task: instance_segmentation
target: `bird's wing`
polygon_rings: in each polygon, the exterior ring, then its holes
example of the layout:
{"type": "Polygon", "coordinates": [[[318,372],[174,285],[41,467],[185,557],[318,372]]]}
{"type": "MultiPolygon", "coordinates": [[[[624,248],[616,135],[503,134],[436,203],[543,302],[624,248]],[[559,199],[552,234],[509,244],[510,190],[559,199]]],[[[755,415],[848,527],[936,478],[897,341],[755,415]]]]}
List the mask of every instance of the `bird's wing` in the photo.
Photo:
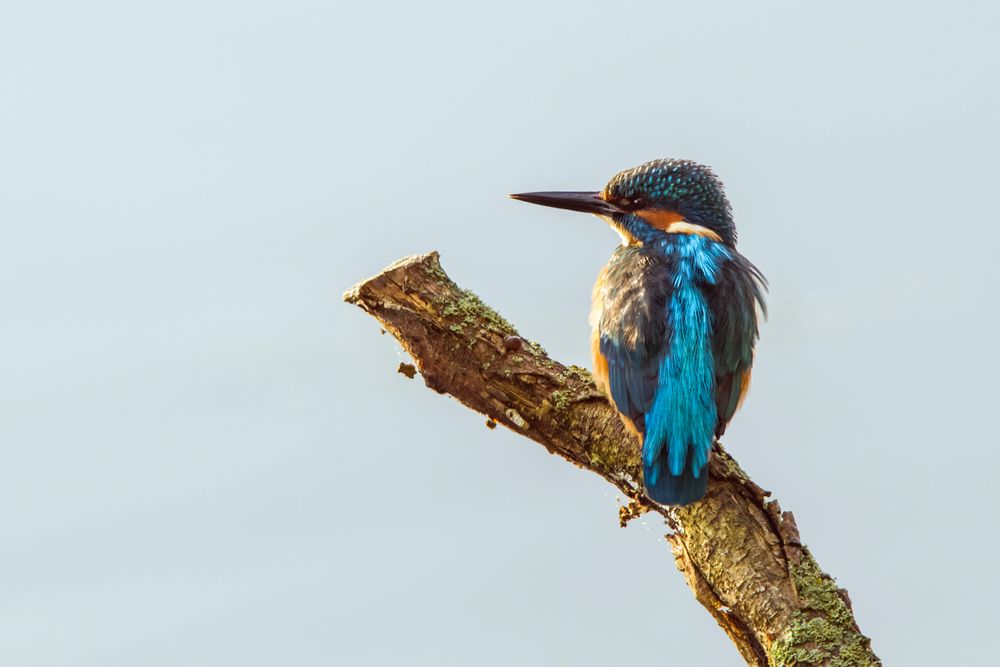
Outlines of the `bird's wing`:
{"type": "Polygon", "coordinates": [[[718,422],[715,435],[721,436],[745,396],[749,383],[754,350],[758,335],[758,310],[766,316],[764,294],[766,287],[766,279],[756,267],[740,254],[733,252],[732,259],[724,263],[720,268],[715,285],[706,290],[713,321],[712,349],[715,368],[715,385],[718,422]]]}
{"type": "Polygon", "coordinates": [[[613,262],[607,268],[598,286],[600,290],[600,318],[596,323],[597,350],[606,365],[608,391],[618,411],[630,420],[641,434],[645,430],[645,414],[651,410],[658,386],[660,365],[666,352],[670,336],[665,307],[673,288],[670,279],[652,258],[637,256],[626,262],[613,262]]]}

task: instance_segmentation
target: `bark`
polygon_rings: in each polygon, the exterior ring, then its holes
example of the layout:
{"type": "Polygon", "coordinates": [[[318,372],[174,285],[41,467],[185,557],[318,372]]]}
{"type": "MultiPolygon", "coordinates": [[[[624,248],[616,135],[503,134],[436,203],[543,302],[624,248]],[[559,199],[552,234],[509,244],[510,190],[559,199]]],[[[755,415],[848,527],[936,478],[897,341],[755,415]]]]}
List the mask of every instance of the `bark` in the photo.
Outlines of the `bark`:
{"type": "Polygon", "coordinates": [[[849,597],[818,565],[801,541],[794,517],[758,486],[717,442],[709,467],[710,480],[706,498],[686,508],[666,508],[651,502],[642,494],[638,441],[627,430],[585,369],[561,364],[549,358],[540,345],[519,337],[515,328],[471,292],[459,288],[441,269],[437,252],[403,259],[347,291],[343,298],[376,318],[408,351],[429,388],[449,394],[471,408],[537,442],[569,462],[600,475],[632,500],[620,510],[621,524],[645,512],[659,513],[673,530],[668,538],[675,561],[695,596],[735,644],[747,664],[762,666],[821,665],[881,665],[855,621],[849,597]]]}

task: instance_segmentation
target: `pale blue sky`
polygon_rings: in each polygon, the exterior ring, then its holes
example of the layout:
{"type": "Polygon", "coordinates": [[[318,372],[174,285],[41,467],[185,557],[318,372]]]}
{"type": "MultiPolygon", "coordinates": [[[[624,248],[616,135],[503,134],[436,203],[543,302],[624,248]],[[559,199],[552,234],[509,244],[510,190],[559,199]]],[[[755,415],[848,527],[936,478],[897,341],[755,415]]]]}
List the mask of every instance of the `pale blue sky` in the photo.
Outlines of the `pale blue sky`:
{"type": "Polygon", "coordinates": [[[587,364],[590,285],[617,239],[595,219],[515,203],[506,192],[598,188],[617,170],[657,157],[687,157],[713,165],[729,188],[744,251],[771,279],[771,318],[763,330],[750,399],[725,436],[730,451],[798,517],[804,540],[851,594],[859,620],[887,665],[991,664],[999,589],[995,577],[998,450],[991,420],[997,391],[998,179],[997,9],[986,2],[325,3],[324,2],[10,2],[0,10],[0,342],[0,662],[23,666],[522,665],[741,665],[739,657],[675,572],[661,526],[649,519],[621,531],[610,486],[509,432],[485,430],[482,418],[394,372],[402,353],[368,316],[339,302],[342,290],[402,255],[438,249],[446,269],[564,362],[587,364]]]}

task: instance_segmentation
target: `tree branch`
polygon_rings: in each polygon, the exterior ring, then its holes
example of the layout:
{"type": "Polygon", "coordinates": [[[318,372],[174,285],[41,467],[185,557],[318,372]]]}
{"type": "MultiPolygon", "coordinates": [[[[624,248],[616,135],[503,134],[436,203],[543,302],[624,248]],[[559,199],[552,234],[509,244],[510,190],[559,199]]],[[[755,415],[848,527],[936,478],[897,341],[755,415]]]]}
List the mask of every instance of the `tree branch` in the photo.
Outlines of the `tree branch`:
{"type": "Polygon", "coordinates": [[[857,626],[847,594],[822,571],[801,541],[792,513],[782,511],[719,444],[715,446],[709,467],[710,481],[705,499],[685,508],[664,508],[642,496],[638,440],[628,433],[586,369],[561,364],[549,358],[540,345],[520,338],[515,328],[471,292],[457,287],[442,270],[437,252],[403,259],[347,291],[343,298],[375,317],[408,350],[428,387],[454,397],[467,406],[533,440],[572,463],[600,475],[632,500],[619,511],[622,524],[646,511],[659,513],[674,530],[668,537],[676,564],[696,597],[729,636],[747,663],[758,666],[825,665],[881,665],[857,626]]]}

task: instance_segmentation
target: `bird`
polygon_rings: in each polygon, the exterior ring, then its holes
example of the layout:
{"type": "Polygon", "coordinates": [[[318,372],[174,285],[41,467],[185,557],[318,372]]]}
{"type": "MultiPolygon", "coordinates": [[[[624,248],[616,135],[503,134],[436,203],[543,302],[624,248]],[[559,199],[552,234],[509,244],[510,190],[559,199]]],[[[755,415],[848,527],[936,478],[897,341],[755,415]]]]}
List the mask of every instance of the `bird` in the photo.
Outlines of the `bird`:
{"type": "Polygon", "coordinates": [[[737,234],[731,207],[722,183],[710,167],[690,160],[665,158],[651,161],[618,173],[598,192],[532,192],[509,195],[515,200],[595,215],[605,220],[622,239],[593,288],[590,318],[594,378],[627,427],[641,439],[642,479],[646,497],[660,505],[687,506],[705,497],[708,483],[708,463],[714,443],[723,433],[748,392],[761,318],[766,317],[767,282],[761,271],[736,250],[737,234]]]}

